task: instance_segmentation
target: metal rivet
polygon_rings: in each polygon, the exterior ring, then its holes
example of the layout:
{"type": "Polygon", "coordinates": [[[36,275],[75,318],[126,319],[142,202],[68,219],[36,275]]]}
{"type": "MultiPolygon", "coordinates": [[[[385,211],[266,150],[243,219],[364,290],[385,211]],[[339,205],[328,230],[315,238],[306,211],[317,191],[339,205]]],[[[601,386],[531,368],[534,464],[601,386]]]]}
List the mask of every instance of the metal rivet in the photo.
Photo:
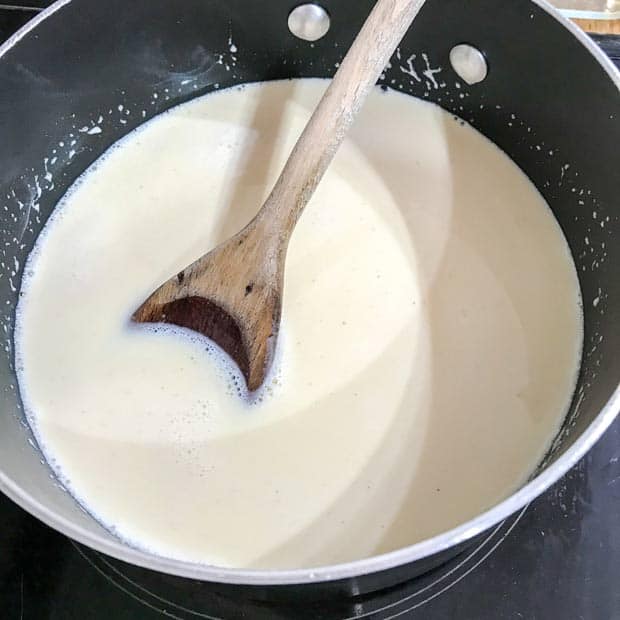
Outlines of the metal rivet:
{"type": "Polygon", "coordinates": [[[288,20],[288,27],[292,34],[301,39],[308,41],[316,41],[325,35],[328,31],[330,27],[330,18],[326,10],[317,4],[302,4],[293,9],[289,15],[288,20]]]}
{"type": "Polygon", "coordinates": [[[449,56],[451,64],[454,70],[467,84],[472,85],[481,82],[487,77],[488,71],[488,66],[484,55],[476,48],[467,44],[459,44],[452,48],[449,56]]]}

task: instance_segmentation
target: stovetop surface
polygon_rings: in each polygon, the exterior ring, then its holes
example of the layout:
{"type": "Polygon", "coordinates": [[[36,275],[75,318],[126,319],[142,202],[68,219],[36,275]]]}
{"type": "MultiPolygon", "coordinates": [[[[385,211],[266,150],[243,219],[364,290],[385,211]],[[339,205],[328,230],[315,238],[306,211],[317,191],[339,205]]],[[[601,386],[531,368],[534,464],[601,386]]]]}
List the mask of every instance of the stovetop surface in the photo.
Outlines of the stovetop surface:
{"type": "MultiPolygon", "coordinates": [[[[529,620],[620,620],[620,417],[587,456],[551,489],[525,509],[496,528],[482,543],[427,575],[384,592],[357,598],[307,603],[269,603],[247,600],[207,585],[184,590],[157,574],[118,562],[81,546],[42,524],[0,494],[0,616],[9,620],[107,620],[181,618],[317,619],[366,618],[387,620],[392,618],[486,620],[524,619],[529,620]]],[[[0,3],[0,42],[36,14],[36,9],[10,9],[0,3]]],[[[604,50],[620,65],[620,37],[595,37],[604,50]]],[[[44,0],[31,0],[30,8],[50,4],[44,0]]]]}

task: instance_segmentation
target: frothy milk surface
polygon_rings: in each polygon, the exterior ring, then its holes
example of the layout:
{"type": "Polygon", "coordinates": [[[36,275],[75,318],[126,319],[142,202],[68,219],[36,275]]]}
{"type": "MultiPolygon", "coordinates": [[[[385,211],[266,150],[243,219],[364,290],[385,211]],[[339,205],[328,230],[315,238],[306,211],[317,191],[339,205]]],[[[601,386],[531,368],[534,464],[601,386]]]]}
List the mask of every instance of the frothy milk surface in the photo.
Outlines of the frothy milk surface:
{"type": "Polygon", "coordinates": [[[80,179],[54,212],[28,261],[18,313],[16,340],[19,382],[31,424],[48,459],[74,495],[92,514],[130,544],[173,558],[232,567],[302,568],[352,560],[400,548],[456,526],[503,499],[527,479],[547,449],[568,407],[579,363],[582,324],[578,282],[567,244],[548,206],[524,174],[490,141],[436,106],[393,92],[374,91],[298,224],[288,252],[281,336],[273,372],[262,391],[249,401],[240,375],[206,339],[181,330],[132,325],[129,317],[154,288],[247,223],[267,195],[297,137],[328,83],[321,80],[295,80],[252,85],[218,92],[177,107],[125,138],[80,179]]]}

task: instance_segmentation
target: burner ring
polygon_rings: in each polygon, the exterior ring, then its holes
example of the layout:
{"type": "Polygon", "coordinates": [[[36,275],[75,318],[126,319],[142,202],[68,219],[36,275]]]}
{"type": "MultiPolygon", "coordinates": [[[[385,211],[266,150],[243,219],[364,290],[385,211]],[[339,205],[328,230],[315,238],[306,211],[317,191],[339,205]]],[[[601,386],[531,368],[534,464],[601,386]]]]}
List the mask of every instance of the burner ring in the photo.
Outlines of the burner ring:
{"type": "MultiPolygon", "coordinates": [[[[73,542],[75,549],[97,572],[118,589],[150,609],[174,620],[187,620],[199,618],[207,620],[227,620],[231,617],[230,613],[242,606],[246,613],[252,612],[252,618],[288,617],[285,612],[290,612],[296,618],[313,617],[309,609],[293,610],[290,604],[271,604],[249,600],[230,599],[219,592],[205,591],[201,581],[181,580],[188,585],[195,585],[191,597],[195,609],[183,604],[187,597],[168,582],[168,576],[136,567],[127,566],[98,552],[73,542]]],[[[401,617],[421,607],[447,591],[464,579],[491,555],[516,526],[527,509],[527,505],[520,511],[499,524],[475,547],[467,550],[438,568],[411,581],[387,590],[339,602],[333,616],[333,620],[356,620],[367,618],[390,620],[401,617]]],[[[335,604],[331,601],[325,601],[323,615],[335,604]]],[[[173,578],[177,584],[179,578],[173,578]]]]}

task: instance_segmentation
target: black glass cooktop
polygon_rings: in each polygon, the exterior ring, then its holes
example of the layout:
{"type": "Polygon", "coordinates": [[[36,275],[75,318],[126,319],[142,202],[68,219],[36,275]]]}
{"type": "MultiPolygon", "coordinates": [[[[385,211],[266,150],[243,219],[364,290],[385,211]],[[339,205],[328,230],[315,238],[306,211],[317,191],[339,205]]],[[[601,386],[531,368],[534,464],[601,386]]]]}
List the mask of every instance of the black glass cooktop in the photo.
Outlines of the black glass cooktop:
{"type": "MultiPolygon", "coordinates": [[[[396,618],[486,620],[620,620],[620,422],[619,418],[594,448],[568,475],[535,502],[497,527],[483,542],[431,573],[390,590],[368,596],[317,603],[271,603],[251,601],[205,584],[174,579],[118,562],[75,543],[45,526],[0,494],[0,617],[7,620],[131,620],[192,619],[325,619],[362,618],[386,620],[396,618]]],[[[9,8],[0,3],[0,40],[4,39],[50,2],[33,0],[28,8],[9,8]]],[[[597,42],[620,65],[620,37],[596,37],[597,42]]]]}

